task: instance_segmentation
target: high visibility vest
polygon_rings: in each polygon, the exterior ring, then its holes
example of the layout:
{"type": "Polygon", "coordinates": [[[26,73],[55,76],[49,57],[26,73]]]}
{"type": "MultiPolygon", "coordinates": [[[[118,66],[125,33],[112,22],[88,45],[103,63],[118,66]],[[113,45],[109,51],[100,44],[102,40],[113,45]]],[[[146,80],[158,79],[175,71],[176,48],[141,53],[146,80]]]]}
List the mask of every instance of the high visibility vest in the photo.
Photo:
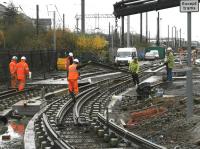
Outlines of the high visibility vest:
{"type": "Polygon", "coordinates": [[[22,79],[26,79],[26,75],[30,74],[29,73],[29,68],[27,63],[23,61],[22,61],[18,63],[17,64],[17,79],[21,80],[22,79]]]}
{"type": "Polygon", "coordinates": [[[16,61],[12,60],[9,65],[10,74],[14,75],[15,73],[16,75],[16,65],[17,65],[16,61]]]}
{"type": "Polygon", "coordinates": [[[129,65],[129,70],[133,73],[138,73],[139,71],[139,66],[138,62],[136,62],[132,61],[129,65]]]}
{"type": "Polygon", "coordinates": [[[70,61],[68,56],[66,59],[66,70],[68,70],[70,65],[70,61]]]}
{"type": "Polygon", "coordinates": [[[77,65],[75,64],[73,64],[69,66],[69,70],[68,73],[69,71],[68,75],[68,79],[71,80],[78,80],[79,74],[77,69],[77,65]]]}
{"type": "Polygon", "coordinates": [[[167,57],[167,60],[168,68],[173,68],[174,66],[174,57],[172,52],[170,52],[167,57]]]}
{"type": "Polygon", "coordinates": [[[68,56],[66,59],[66,70],[68,70],[70,65],[72,65],[73,61],[73,57],[68,56]]]}

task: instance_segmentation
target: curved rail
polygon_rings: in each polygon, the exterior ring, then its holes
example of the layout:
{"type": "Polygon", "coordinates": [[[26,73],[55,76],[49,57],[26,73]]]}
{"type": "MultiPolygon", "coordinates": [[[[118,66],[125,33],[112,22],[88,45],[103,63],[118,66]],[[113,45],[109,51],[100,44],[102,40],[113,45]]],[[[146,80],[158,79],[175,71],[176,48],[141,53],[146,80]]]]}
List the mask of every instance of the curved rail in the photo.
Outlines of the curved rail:
{"type": "MultiPolygon", "coordinates": [[[[61,108],[58,112],[56,116],[56,123],[57,125],[61,125],[64,117],[67,112],[74,104],[72,99],[70,98],[61,108]]],[[[89,91],[93,89],[94,88],[90,88],[88,89],[83,91],[76,96],[76,100],[77,100],[89,91]]],[[[86,85],[88,86],[84,86],[85,89],[87,87],[90,86],[92,85],[86,85]]],[[[81,91],[83,89],[82,87],[81,91]]]]}
{"type": "Polygon", "coordinates": [[[76,103],[73,109],[73,114],[74,124],[81,124],[80,115],[80,111],[83,104],[88,100],[96,96],[99,92],[98,93],[99,88],[92,88],[84,94],[76,103]]]}
{"type": "Polygon", "coordinates": [[[50,125],[47,117],[46,114],[43,113],[43,120],[46,130],[48,134],[53,140],[55,144],[55,146],[54,144],[55,148],[66,149],[76,149],[73,147],[61,138],[60,137],[55,131],[53,127],[50,125]]]}
{"type": "MultiPolygon", "coordinates": [[[[130,76],[125,75],[127,76],[126,77],[116,78],[114,79],[118,80],[116,85],[110,85],[117,82],[112,82],[111,80],[105,79],[93,84],[84,85],[84,86],[80,88],[80,93],[76,98],[76,103],[73,109],[73,120],[75,124],[81,124],[82,122],[80,118],[81,118],[81,114],[82,108],[88,101],[93,100],[97,98],[101,98],[99,96],[109,92],[109,96],[115,93],[119,93],[123,91],[128,87],[131,85],[130,80],[132,83],[130,76]],[[108,85],[107,88],[100,88],[105,86],[102,85],[102,84],[108,85]]],[[[73,103],[72,99],[68,99],[67,101],[63,100],[61,103],[56,111],[57,113],[52,118],[50,117],[49,116],[50,120],[48,120],[48,116],[45,114],[43,114],[43,120],[42,120],[45,124],[48,134],[52,139],[55,145],[56,144],[57,144],[56,148],[72,148],[72,145],[64,140],[63,138],[59,138],[59,133],[54,129],[57,128],[54,124],[55,123],[58,125],[62,124],[62,122],[65,116],[72,107],[73,103]],[[56,137],[58,138],[60,139],[56,139],[56,137]]],[[[62,100],[63,99],[61,99],[57,101],[57,102],[62,100]]],[[[124,133],[120,136],[123,137],[124,133]]],[[[51,109],[51,111],[53,110],[55,109],[51,109]]]]}
{"type": "Polygon", "coordinates": [[[108,122],[104,116],[98,113],[98,121],[102,124],[109,128],[109,130],[113,132],[117,135],[121,137],[122,135],[124,140],[134,143],[134,145],[138,145],[140,148],[149,149],[166,149],[166,147],[161,146],[151,142],[131,132],[130,132],[114,123],[110,121],[108,122]]]}

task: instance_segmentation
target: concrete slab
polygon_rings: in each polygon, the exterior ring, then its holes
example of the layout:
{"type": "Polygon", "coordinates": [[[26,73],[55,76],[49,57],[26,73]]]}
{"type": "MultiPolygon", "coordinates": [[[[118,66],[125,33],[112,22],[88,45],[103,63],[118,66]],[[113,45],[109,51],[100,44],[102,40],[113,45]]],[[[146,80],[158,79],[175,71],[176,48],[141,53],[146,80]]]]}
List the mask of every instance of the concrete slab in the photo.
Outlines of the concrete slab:
{"type": "Polygon", "coordinates": [[[146,79],[139,84],[141,84],[145,82],[154,83],[155,82],[162,81],[162,76],[152,76],[146,79]]]}
{"type": "MultiPolygon", "coordinates": [[[[30,85],[34,84],[35,85],[40,84],[44,84],[48,85],[49,84],[53,84],[58,85],[56,84],[60,85],[64,85],[68,84],[67,78],[62,78],[56,79],[50,78],[52,79],[49,79],[38,81],[27,83],[28,84],[32,84],[30,85]]],[[[85,79],[78,80],[79,85],[80,84],[85,83],[89,83],[88,79],[87,78],[83,78],[85,79]]]]}
{"type": "MultiPolygon", "coordinates": [[[[119,72],[114,72],[116,73],[108,73],[101,75],[96,75],[98,76],[84,78],[80,80],[78,80],[78,83],[81,84],[96,82],[97,81],[108,78],[113,78],[114,76],[114,78],[118,77],[123,73],[119,72]]],[[[63,78],[55,79],[52,78],[50,79],[37,81],[28,83],[26,84],[47,84],[45,85],[52,84],[67,85],[68,83],[67,78],[63,78]]]]}
{"type": "Polygon", "coordinates": [[[163,71],[165,68],[165,66],[163,66],[159,68],[154,70],[150,69],[149,69],[143,72],[152,73],[152,72],[155,73],[161,71],[163,71]]]}
{"type": "Polygon", "coordinates": [[[26,100],[22,100],[18,102],[12,106],[12,110],[14,110],[19,111],[17,112],[21,115],[28,115],[32,116],[42,109],[45,105],[46,107],[46,102],[43,102],[39,100],[29,100],[28,103],[26,100]],[[24,103],[27,102],[27,104],[25,106],[24,103]]]}
{"type": "Polygon", "coordinates": [[[91,84],[91,82],[95,82],[105,79],[112,78],[116,78],[122,75],[122,72],[114,72],[116,73],[111,73],[100,75],[95,76],[93,77],[89,77],[88,79],[91,84]]]}
{"type": "Polygon", "coordinates": [[[151,86],[153,86],[163,83],[163,76],[152,76],[148,78],[141,82],[139,83],[142,84],[147,82],[150,83],[151,86]]]}
{"type": "Polygon", "coordinates": [[[0,117],[4,117],[10,114],[12,110],[13,109],[9,108],[7,109],[6,109],[2,111],[0,111],[0,117]]]}
{"type": "Polygon", "coordinates": [[[44,108],[39,111],[39,112],[35,114],[33,118],[31,119],[27,125],[24,136],[24,149],[36,149],[35,141],[35,137],[34,124],[35,119],[42,113],[46,110],[45,106],[44,108]]]}

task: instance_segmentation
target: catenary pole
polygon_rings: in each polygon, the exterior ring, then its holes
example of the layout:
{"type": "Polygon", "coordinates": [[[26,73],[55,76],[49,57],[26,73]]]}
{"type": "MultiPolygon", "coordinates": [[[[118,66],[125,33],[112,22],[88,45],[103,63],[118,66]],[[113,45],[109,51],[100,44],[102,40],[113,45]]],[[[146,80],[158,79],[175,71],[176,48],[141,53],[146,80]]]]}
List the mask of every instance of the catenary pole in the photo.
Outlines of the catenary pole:
{"type": "Polygon", "coordinates": [[[81,31],[84,35],[85,33],[85,0],[81,0],[81,31]]]}
{"type": "Polygon", "coordinates": [[[191,118],[191,117],[193,114],[193,104],[192,89],[193,91],[192,87],[193,89],[192,82],[192,73],[191,58],[191,12],[187,12],[187,28],[188,36],[187,34],[188,42],[188,68],[189,68],[187,72],[187,85],[186,89],[187,88],[186,92],[187,96],[187,119],[191,118]]]}
{"type": "Polygon", "coordinates": [[[53,48],[56,52],[56,24],[55,19],[56,21],[56,15],[54,10],[53,15],[53,21],[54,19],[53,24],[54,31],[53,38],[53,47],[55,48],[53,48]]]}
{"type": "Polygon", "coordinates": [[[39,34],[39,5],[36,5],[36,33],[38,37],[39,34]]]}
{"type": "Polygon", "coordinates": [[[130,47],[130,16],[127,16],[127,47],[130,47]]]}

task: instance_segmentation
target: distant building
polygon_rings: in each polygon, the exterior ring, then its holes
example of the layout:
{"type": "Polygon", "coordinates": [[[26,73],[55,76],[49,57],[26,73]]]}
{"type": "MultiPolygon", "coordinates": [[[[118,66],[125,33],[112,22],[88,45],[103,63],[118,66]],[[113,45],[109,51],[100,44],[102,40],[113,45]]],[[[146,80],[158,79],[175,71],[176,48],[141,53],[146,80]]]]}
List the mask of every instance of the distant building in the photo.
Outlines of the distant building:
{"type": "MultiPolygon", "coordinates": [[[[51,29],[51,27],[52,23],[50,18],[40,18],[38,22],[39,22],[39,27],[41,27],[47,30],[51,29]]],[[[36,26],[36,23],[37,19],[32,19],[34,25],[36,26]]]]}
{"type": "Polygon", "coordinates": [[[3,16],[6,11],[7,7],[1,4],[0,5],[0,17],[4,17],[3,16]]]}

